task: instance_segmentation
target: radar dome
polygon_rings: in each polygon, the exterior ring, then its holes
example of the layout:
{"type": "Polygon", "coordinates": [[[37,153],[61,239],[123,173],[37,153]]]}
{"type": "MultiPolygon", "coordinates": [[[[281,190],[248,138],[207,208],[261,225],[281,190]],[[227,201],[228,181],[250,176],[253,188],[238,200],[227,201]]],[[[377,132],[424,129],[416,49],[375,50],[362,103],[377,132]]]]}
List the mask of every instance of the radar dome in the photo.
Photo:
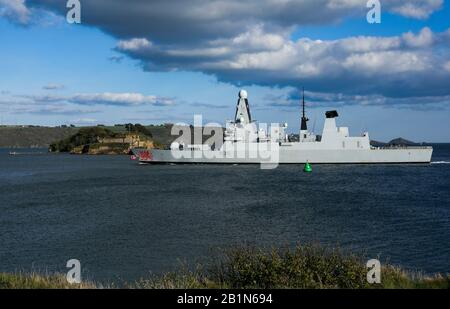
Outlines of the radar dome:
{"type": "Polygon", "coordinates": [[[239,93],[239,97],[242,99],[247,99],[248,97],[247,91],[245,90],[241,90],[239,93]]]}

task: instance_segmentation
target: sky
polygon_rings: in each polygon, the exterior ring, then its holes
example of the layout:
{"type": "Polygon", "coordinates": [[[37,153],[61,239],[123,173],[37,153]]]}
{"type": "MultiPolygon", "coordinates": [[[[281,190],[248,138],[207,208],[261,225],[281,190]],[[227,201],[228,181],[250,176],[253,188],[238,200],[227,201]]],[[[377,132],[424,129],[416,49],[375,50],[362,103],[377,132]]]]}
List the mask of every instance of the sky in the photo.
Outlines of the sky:
{"type": "Polygon", "coordinates": [[[339,111],[338,125],[349,126],[352,135],[358,135],[368,130],[372,139],[386,141],[400,136],[418,142],[450,142],[450,2],[442,0],[381,0],[381,24],[367,23],[367,0],[151,0],[81,0],[81,24],[69,24],[66,19],[67,9],[65,0],[0,0],[0,125],[86,125],[128,123],[155,124],[181,122],[192,123],[194,114],[202,114],[204,123],[212,122],[224,125],[225,121],[233,118],[239,90],[247,89],[253,118],[264,123],[289,123],[289,132],[298,132],[300,122],[300,91],[304,86],[310,128],[320,135],[326,110],[335,109],[339,111]]]}

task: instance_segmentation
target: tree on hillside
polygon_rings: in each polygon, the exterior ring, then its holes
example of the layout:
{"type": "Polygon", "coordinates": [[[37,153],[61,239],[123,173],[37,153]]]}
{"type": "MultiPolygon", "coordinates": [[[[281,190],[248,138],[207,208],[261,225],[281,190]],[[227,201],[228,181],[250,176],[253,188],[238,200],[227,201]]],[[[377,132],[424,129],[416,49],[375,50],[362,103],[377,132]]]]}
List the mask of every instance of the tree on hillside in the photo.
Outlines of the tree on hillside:
{"type": "Polygon", "coordinates": [[[127,132],[131,133],[142,134],[149,137],[152,137],[152,133],[144,126],[140,124],[132,124],[130,123],[125,125],[127,132]]]}

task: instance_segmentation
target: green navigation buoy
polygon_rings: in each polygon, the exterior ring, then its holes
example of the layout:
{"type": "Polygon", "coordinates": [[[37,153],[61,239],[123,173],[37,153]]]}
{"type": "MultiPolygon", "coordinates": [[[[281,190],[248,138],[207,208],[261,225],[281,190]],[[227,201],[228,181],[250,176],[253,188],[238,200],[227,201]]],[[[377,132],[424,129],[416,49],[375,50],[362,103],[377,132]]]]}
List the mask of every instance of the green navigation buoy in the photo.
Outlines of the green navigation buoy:
{"type": "Polygon", "coordinates": [[[306,173],[310,173],[312,172],[312,168],[309,162],[307,161],[304,167],[304,172],[306,173]]]}

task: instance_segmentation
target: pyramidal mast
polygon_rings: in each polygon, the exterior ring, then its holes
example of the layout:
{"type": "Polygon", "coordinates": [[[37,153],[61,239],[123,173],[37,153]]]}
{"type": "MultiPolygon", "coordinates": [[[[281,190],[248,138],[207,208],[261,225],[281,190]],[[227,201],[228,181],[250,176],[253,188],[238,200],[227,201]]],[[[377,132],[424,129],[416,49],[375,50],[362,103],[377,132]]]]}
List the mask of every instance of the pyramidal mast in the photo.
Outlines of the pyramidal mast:
{"type": "Polygon", "coordinates": [[[235,118],[235,122],[244,125],[249,124],[252,122],[249,105],[247,92],[245,90],[241,90],[239,93],[239,99],[237,104],[235,118]]]}

